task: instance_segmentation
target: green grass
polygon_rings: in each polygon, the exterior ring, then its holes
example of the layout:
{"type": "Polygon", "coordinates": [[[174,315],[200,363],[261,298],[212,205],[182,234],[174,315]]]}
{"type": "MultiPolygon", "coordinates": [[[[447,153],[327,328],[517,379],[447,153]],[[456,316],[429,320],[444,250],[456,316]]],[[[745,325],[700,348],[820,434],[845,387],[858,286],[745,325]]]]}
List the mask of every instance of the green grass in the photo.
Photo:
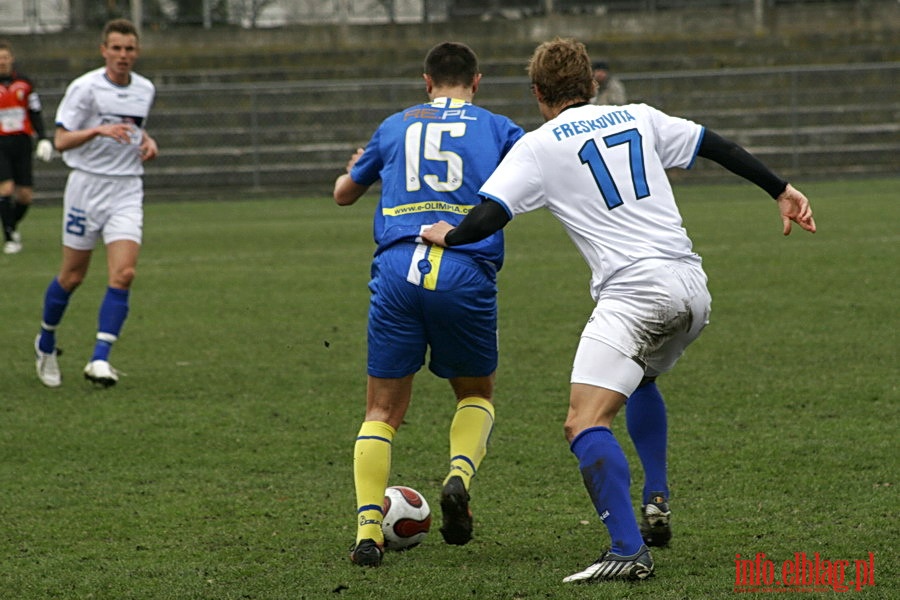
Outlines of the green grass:
{"type": "MultiPolygon", "coordinates": [[[[71,304],[59,334],[64,387],[46,390],[35,378],[30,347],[39,322],[43,292],[59,263],[59,206],[35,206],[23,226],[25,252],[0,259],[2,321],[0,429],[0,599],[443,599],[722,598],[734,596],[734,558],[763,552],[778,565],[798,552],[851,562],[875,553],[876,585],[850,595],[870,598],[899,598],[898,573],[897,320],[897,179],[803,185],[813,203],[820,232],[782,237],[776,208],[752,185],[678,187],[687,227],[704,259],[714,297],[712,323],[674,371],[660,380],[670,411],[670,468],[675,534],[672,547],[656,551],[657,577],[643,583],[564,587],[560,579],[592,561],[607,543],[562,434],[572,353],[590,308],[587,269],[558,224],[545,213],[522,216],[508,226],[508,262],[501,274],[501,361],[493,442],[473,489],[477,538],[465,547],[446,547],[435,530],[420,548],[388,556],[383,569],[358,569],[346,559],[355,531],[351,452],[364,407],[366,290],[374,196],[343,210],[326,198],[147,204],[144,244],[128,322],[111,359],[126,375],[113,390],[92,389],[79,375],[92,348],[97,306],[105,284],[103,251],[71,304]]],[[[446,430],[454,408],[447,384],[424,372],[417,379],[414,402],[396,440],[392,483],[417,487],[435,504],[447,461],[446,430]]],[[[617,430],[631,462],[636,493],[642,476],[620,417],[617,430]]]]}

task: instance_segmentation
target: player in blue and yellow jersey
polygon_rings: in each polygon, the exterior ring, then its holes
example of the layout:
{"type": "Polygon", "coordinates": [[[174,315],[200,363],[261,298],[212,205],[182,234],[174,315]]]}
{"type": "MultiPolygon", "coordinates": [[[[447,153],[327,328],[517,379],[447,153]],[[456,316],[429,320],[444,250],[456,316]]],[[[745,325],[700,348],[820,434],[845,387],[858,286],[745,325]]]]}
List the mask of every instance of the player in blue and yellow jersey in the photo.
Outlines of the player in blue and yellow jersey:
{"type": "Polygon", "coordinates": [[[429,370],[450,382],[458,404],[450,429],[450,469],[441,491],[442,531],[446,543],[462,546],[472,538],[469,486],[484,456],[494,419],[493,396],[494,376],[498,361],[496,275],[504,260],[502,231],[474,244],[447,249],[422,243],[421,229],[439,219],[457,224],[480,201],[476,192],[524,132],[509,119],[471,104],[481,78],[475,53],[463,43],[444,42],[431,49],[425,60],[424,78],[429,101],[398,112],[383,121],[366,146],[351,157],[346,172],[335,181],[334,200],[341,206],[353,204],[375,183],[381,179],[381,194],[374,217],[375,258],[372,265],[371,294],[368,327],[368,374],[366,414],[354,448],[354,473],[358,510],[358,529],[350,560],[362,566],[379,566],[383,558],[382,503],[390,469],[392,441],[411,401],[413,379],[430,349],[429,370]]]}

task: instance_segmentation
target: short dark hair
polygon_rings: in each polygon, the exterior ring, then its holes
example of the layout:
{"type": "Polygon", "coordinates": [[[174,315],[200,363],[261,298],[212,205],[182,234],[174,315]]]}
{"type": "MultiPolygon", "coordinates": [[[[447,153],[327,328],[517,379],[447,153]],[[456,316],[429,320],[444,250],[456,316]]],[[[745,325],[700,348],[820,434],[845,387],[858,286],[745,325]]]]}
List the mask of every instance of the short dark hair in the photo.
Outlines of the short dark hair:
{"type": "Polygon", "coordinates": [[[139,38],[137,30],[133,23],[126,19],[115,19],[106,23],[102,32],[102,43],[106,43],[108,38],[111,33],[118,33],[124,35],[134,35],[136,39],[139,38]]]}
{"type": "Polygon", "coordinates": [[[474,51],[468,46],[462,43],[454,42],[443,42],[433,47],[426,56],[424,66],[424,72],[430,76],[435,85],[444,86],[468,86],[473,83],[478,72],[478,60],[474,51]]]}
{"type": "Polygon", "coordinates": [[[0,39],[0,50],[6,50],[10,52],[11,53],[13,53],[13,48],[11,42],[5,39],[0,39]]]}

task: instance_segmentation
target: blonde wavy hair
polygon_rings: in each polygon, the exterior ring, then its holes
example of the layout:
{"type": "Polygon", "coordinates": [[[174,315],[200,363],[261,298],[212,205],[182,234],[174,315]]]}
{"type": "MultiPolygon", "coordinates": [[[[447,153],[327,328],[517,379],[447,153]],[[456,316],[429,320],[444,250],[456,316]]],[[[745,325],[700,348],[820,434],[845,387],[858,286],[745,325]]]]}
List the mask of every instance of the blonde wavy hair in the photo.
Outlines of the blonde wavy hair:
{"type": "Polygon", "coordinates": [[[540,90],[545,104],[554,107],[567,103],[589,101],[594,94],[596,84],[593,78],[591,62],[584,44],[574,39],[557,37],[541,44],[535,50],[526,69],[532,83],[540,90]]]}

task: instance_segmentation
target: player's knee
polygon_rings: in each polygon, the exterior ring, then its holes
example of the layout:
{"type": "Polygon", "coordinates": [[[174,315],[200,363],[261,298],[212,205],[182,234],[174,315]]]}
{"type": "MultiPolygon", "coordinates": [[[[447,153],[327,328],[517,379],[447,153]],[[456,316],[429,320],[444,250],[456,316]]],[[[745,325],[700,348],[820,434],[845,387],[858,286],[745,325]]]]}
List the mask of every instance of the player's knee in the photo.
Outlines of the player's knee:
{"type": "Polygon", "coordinates": [[[122,289],[129,289],[136,275],[136,271],[135,267],[128,266],[117,270],[113,273],[110,274],[110,286],[122,289]]]}
{"type": "Polygon", "coordinates": [[[457,401],[472,397],[481,398],[492,403],[495,374],[482,377],[462,377],[452,378],[450,382],[455,394],[457,401]]]}
{"type": "Polygon", "coordinates": [[[131,283],[134,279],[137,274],[137,270],[133,267],[125,267],[124,269],[120,269],[116,275],[117,282],[122,285],[119,287],[126,288],[131,287],[131,283]]]}
{"type": "Polygon", "coordinates": [[[16,202],[20,204],[27,205],[31,205],[33,197],[33,192],[32,188],[28,187],[20,187],[16,189],[16,202]]]}
{"type": "Polygon", "coordinates": [[[57,279],[60,286],[65,290],[70,293],[80,286],[84,279],[86,274],[80,271],[63,271],[58,275],[57,279]]]}
{"type": "Polygon", "coordinates": [[[402,407],[386,406],[381,407],[368,407],[365,414],[365,421],[376,421],[385,423],[392,427],[397,432],[402,425],[405,412],[402,407]]]}
{"type": "Polygon", "coordinates": [[[477,389],[471,389],[459,391],[456,392],[456,398],[457,402],[470,398],[475,398],[483,400],[489,403],[493,404],[492,391],[490,388],[479,388],[477,389]]]}

